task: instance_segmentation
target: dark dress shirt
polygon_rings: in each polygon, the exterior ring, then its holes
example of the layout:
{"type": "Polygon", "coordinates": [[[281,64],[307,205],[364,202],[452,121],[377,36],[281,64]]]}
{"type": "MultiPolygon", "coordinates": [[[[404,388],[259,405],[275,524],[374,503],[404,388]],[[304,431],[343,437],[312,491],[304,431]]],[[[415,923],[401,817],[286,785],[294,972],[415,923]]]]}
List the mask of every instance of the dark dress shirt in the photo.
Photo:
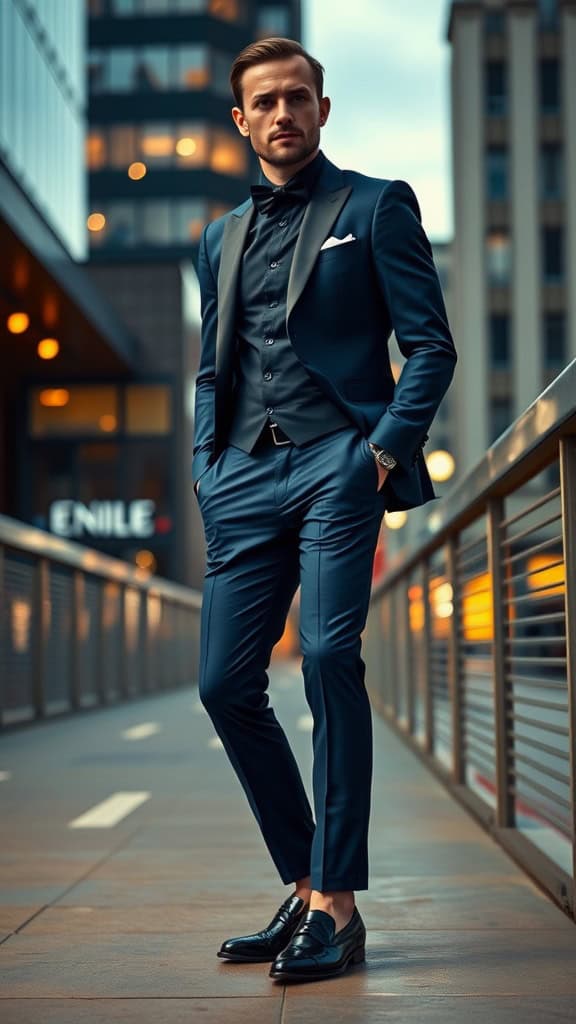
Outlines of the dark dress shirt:
{"type": "MultiPolygon", "coordinates": [[[[248,234],[240,272],[237,312],[237,343],[235,364],[234,407],[228,442],[248,452],[252,450],[267,422],[276,422],[295,444],[299,445],[351,424],[350,420],[316,385],[296,355],[288,337],[286,325],[286,306],[289,275],[295,247],[307,204],[304,197],[287,197],[269,213],[263,213],[257,208],[248,234]]],[[[290,180],[304,185],[311,196],[325,159],[320,152],[315,159],[290,180]]],[[[270,184],[262,175],[262,183],[270,184]]]]}

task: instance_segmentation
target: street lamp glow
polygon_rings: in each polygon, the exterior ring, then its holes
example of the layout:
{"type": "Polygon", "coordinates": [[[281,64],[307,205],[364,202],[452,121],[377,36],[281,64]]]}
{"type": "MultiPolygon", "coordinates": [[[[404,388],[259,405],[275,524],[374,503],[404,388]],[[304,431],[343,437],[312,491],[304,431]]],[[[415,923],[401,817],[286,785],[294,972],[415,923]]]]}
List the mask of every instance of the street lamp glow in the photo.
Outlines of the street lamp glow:
{"type": "Polygon", "coordinates": [[[407,512],[403,510],[394,511],[386,512],[384,517],[386,525],[391,529],[399,529],[403,527],[407,521],[407,512]]]}
{"type": "Polygon", "coordinates": [[[437,449],[429,454],[426,459],[426,463],[431,479],[436,482],[444,482],[451,478],[455,470],[455,460],[451,453],[442,449],[437,449]]]}
{"type": "Polygon", "coordinates": [[[20,334],[26,331],[30,322],[28,314],[24,312],[14,312],[8,316],[7,325],[9,332],[15,334],[20,334]]]}
{"type": "Polygon", "coordinates": [[[87,226],[89,231],[97,232],[103,229],[106,223],[106,217],[100,212],[92,212],[87,219],[87,226]]]}
{"type": "Polygon", "coordinates": [[[133,180],[140,180],[146,175],[147,171],[147,167],[143,162],[137,161],[132,163],[128,169],[128,176],[133,180]]]}
{"type": "Polygon", "coordinates": [[[44,338],[38,343],[37,350],[38,355],[41,359],[48,360],[55,358],[60,349],[60,344],[55,338],[44,338]]]}

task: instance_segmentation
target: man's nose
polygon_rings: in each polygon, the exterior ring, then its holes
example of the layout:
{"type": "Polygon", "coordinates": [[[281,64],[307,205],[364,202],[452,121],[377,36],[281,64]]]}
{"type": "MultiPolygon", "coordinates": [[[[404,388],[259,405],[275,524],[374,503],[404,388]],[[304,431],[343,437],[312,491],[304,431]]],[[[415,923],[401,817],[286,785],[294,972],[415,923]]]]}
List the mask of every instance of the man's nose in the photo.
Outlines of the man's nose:
{"type": "Polygon", "coordinates": [[[292,121],[292,114],[289,109],[287,105],[284,101],[279,101],[276,114],[276,121],[279,123],[284,123],[292,121]]]}

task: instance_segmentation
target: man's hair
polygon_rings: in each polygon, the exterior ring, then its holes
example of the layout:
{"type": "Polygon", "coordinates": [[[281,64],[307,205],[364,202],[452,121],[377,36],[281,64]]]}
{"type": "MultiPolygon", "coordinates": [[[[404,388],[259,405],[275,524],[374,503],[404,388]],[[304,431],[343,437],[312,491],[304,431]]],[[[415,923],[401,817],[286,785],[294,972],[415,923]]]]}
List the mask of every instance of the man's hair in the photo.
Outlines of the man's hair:
{"type": "Polygon", "coordinates": [[[280,37],[271,37],[250,44],[241,51],[233,62],[230,74],[230,84],[237,104],[241,109],[243,104],[242,87],[242,78],[245,71],[253,66],[277,59],[285,59],[297,55],[304,57],[312,69],[318,98],[322,100],[324,83],[324,67],[304,49],[300,43],[294,40],[280,37]]]}

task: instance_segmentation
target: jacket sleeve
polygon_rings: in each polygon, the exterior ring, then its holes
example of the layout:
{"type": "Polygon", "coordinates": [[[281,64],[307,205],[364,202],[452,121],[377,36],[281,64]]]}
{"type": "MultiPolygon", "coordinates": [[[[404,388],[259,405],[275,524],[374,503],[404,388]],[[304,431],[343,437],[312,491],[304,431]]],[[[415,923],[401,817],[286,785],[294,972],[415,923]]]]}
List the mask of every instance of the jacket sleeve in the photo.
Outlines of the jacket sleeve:
{"type": "Polygon", "coordinates": [[[418,202],[412,188],[404,181],[392,181],[383,190],[376,205],[372,226],[372,247],[376,272],[400,350],[406,359],[391,402],[371,433],[369,440],[390,452],[403,470],[410,471],[427,437],[427,432],[453,376],[457,356],[449,327],[443,298],[430,244],[422,225],[418,202]]]}
{"type": "Polygon", "coordinates": [[[198,275],[200,287],[202,324],[201,337],[201,354],[195,389],[194,436],[192,474],[194,485],[209,467],[212,459],[214,443],[214,413],[217,312],[218,307],[216,282],[208,260],[206,242],[208,226],[203,229],[199,248],[198,265],[198,275]]]}

